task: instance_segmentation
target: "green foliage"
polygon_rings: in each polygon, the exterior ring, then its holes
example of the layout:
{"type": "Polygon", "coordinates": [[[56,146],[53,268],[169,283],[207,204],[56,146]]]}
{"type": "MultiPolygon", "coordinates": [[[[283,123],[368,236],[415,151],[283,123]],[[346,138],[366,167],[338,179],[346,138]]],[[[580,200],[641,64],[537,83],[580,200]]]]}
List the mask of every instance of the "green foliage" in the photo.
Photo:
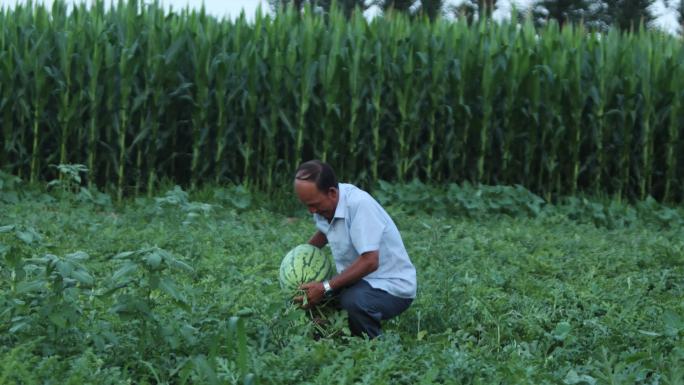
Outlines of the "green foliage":
{"type": "Polygon", "coordinates": [[[444,188],[428,186],[416,180],[406,185],[394,185],[381,181],[374,193],[381,204],[393,206],[413,213],[417,212],[440,213],[448,215],[464,215],[470,217],[477,217],[481,215],[507,214],[515,217],[522,216],[535,217],[539,215],[544,204],[542,199],[521,186],[476,186],[466,183],[462,185],[451,184],[444,188]]]}
{"type": "Polygon", "coordinates": [[[175,186],[173,190],[167,191],[163,197],[154,198],[156,205],[156,210],[158,213],[163,211],[164,206],[178,207],[183,212],[187,215],[182,225],[188,225],[194,221],[199,219],[203,216],[205,217],[210,214],[214,207],[209,204],[201,202],[195,202],[189,201],[189,197],[188,193],[182,190],[179,186],[175,186]]]}
{"type": "Polygon", "coordinates": [[[21,180],[19,177],[0,171],[0,202],[7,203],[16,203],[19,199],[21,180]]]}
{"type": "Polygon", "coordinates": [[[87,173],[88,169],[84,165],[78,164],[60,164],[52,166],[58,170],[60,178],[52,181],[48,183],[48,188],[57,188],[62,190],[63,192],[76,193],[80,186],[82,181],[80,173],[87,173]]]}
{"type": "Polygon", "coordinates": [[[548,202],[521,186],[474,186],[466,183],[462,185],[451,184],[445,187],[430,186],[417,181],[402,185],[381,181],[374,192],[375,197],[383,204],[410,214],[424,212],[436,215],[454,215],[475,218],[504,215],[516,218],[523,217],[529,218],[563,216],[570,220],[611,229],[632,227],[636,224],[653,226],[657,228],[675,228],[684,225],[684,212],[679,206],[671,207],[661,203],[650,197],[633,205],[615,200],[580,197],[560,197],[556,203],[548,202]]]}
{"type": "Polygon", "coordinates": [[[497,383],[574,384],[630,383],[681,384],[684,362],[683,254],[682,210],[649,199],[630,205],[616,200],[576,197],[550,203],[520,187],[453,185],[432,187],[413,182],[405,186],[380,183],[374,194],[392,214],[418,272],[419,293],[411,308],[397,318],[384,323],[385,335],[374,341],[348,337],[344,314],[328,306],[306,312],[285,303],[277,278],[280,259],[292,246],[306,241],[314,229],[304,207],[288,213],[266,210],[270,203],[257,193],[249,194],[251,206],[242,208],[229,202],[241,202],[248,190],[232,187],[185,192],[177,188],[153,198],[141,198],[105,208],[63,196],[58,199],[30,191],[12,203],[0,202],[0,373],[0,384],[104,383],[311,384],[348,383],[371,384],[497,383]],[[184,223],[193,204],[213,207],[188,223],[184,223]]]}
{"type": "Polygon", "coordinates": [[[247,209],[252,206],[252,193],[243,185],[238,185],[225,188],[214,189],[214,199],[220,202],[241,210],[247,209]]]}
{"type": "MultiPolygon", "coordinates": [[[[545,199],[580,192],[643,200],[649,196],[674,203],[684,200],[682,142],[684,50],[679,39],[654,31],[590,33],[581,24],[561,28],[553,23],[537,30],[532,23],[494,23],[483,16],[476,23],[409,16],[401,12],[369,20],[334,9],[322,15],[308,8],[300,13],[291,8],[273,15],[260,13],[253,18],[217,19],[201,11],[169,12],[156,3],[120,2],[110,9],[99,3],[68,8],[59,0],[51,11],[41,4],[32,3],[0,10],[0,132],[5,150],[0,153],[0,169],[31,183],[54,179],[54,186],[74,194],[84,187],[83,200],[101,201],[95,188],[106,188],[117,200],[146,191],[151,197],[166,181],[194,190],[205,183],[244,185],[269,194],[291,183],[291,172],[301,160],[320,158],[334,165],[341,178],[368,187],[380,180],[404,182],[416,179],[431,183],[521,185],[545,199]],[[72,168],[79,164],[88,168],[88,176],[72,168]],[[84,180],[77,184],[73,171],[84,180]]],[[[397,8],[411,8],[414,2],[394,3],[397,8]]]]}
{"type": "Polygon", "coordinates": [[[0,309],[3,319],[4,340],[9,341],[23,340],[31,341],[46,354],[68,354],[73,351],[75,342],[84,338],[84,334],[80,324],[81,316],[87,307],[83,302],[83,298],[88,295],[95,282],[93,277],[85,266],[89,256],[81,251],[68,254],[63,257],[50,254],[35,258],[29,253],[44,242],[44,237],[31,227],[26,229],[16,228],[12,232],[12,226],[4,226],[2,232],[9,241],[8,246],[3,244],[0,253],[4,260],[3,278],[7,283],[3,292],[0,309]],[[11,233],[17,238],[12,239],[11,233]]]}

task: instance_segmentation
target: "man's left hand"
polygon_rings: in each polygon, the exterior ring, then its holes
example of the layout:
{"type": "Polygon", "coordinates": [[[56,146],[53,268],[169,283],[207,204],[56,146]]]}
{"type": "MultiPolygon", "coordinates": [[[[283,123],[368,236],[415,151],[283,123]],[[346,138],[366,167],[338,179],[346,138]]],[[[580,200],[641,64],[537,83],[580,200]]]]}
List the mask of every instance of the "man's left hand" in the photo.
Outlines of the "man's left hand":
{"type": "Polygon", "coordinates": [[[311,282],[300,285],[300,288],[306,293],[307,299],[306,305],[303,302],[303,297],[296,297],[294,302],[298,302],[302,303],[301,307],[305,309],[311,308],[319,303],[324,297],[324,288],[322,282],[311,282]]]}

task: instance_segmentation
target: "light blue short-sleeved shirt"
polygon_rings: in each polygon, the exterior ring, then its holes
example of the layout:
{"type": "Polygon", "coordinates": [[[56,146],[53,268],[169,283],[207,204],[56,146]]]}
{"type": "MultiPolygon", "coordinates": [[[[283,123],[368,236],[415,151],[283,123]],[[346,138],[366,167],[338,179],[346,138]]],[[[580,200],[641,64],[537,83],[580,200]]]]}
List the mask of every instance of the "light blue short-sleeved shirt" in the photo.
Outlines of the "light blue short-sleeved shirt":
{"type": "Polygon", "coordinates": [[[338,274],[348,268],[362,253],[379,250],[379,264],[378,269],[363,278],[374,288],[382,289],[395,296],[403,298],[415,298],[417,285],[416,270],[407,253],[398,229],[391,218],[378,202],[366,192],[350,184],[339,183],[339,199],[333,219],[330,223],[323,217],[317,214],[313,214],[316,227],[325,235],[331,248],[338,274]]]}

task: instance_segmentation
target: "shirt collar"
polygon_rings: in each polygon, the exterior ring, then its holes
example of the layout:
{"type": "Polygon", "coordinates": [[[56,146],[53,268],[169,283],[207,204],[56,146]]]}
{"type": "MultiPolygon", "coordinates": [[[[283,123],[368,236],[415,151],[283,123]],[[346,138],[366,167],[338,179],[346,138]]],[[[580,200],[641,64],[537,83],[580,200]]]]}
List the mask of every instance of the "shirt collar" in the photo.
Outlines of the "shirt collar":
{"type": "Polygon", "coordinates": [[[338,200],[335,212],[333,219],[336,218],[345,218],[347,213],[346,194],[346,187],[342,184],[338,182],[338,200]]]}

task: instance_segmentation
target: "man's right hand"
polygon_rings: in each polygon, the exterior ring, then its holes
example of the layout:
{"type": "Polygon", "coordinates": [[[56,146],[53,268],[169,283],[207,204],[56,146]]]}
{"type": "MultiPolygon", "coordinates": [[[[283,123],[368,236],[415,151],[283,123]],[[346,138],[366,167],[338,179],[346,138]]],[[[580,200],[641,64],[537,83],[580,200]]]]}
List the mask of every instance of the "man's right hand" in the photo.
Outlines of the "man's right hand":
{"type": "Polygon", "coordinates": [[[306,296],[298,296],[294,298],[294,303],[300,303],[300,307],[304,309],[308,309],[313,307],[320,303],[324,296],[324,288],[322,282],[310,282],[301,285],[300,288],[302,290],[306,293],[306,296]]]}

